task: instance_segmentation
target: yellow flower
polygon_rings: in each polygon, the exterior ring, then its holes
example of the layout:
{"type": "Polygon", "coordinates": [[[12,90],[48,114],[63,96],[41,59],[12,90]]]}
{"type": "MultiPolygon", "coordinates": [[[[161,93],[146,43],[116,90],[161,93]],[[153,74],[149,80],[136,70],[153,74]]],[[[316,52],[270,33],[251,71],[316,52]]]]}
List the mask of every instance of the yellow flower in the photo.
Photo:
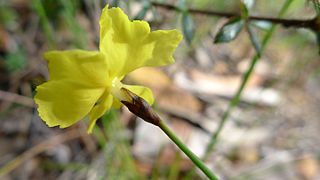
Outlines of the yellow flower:
{"type": "Polygon", "coordinates": [[[97,119],[101,117],[104,113],[112,107],[120,107],[121,93],[120,88],[124,87],[135,93],[145,99],[148,103],[152,104],[154,100],[150,89],[142,86],[124,85],[121,82],[125,75],[134,70],[143,66],[161,66],[170,64],[174,62],[172,55],[174,51],[182,39],[182,35],[176,30],[161,30],[150,32],[150,28],[148,23],[144,21],[130,21],[125,13],[119,8],[114,8],[108,9],[108,5],[103,9],[100,21],[100,40],[99,51],[72,50],[64,51],[49,51],[44,54],[44,58],[48,61],[48,65],[50,77],[49,81],[37,87],[36,91],[35,100],[40,116],[46,123],[49,127],[58,126],[61,128],[69,127],[89,114],[90,124],[87,131],[91,133],[97,119]]]}

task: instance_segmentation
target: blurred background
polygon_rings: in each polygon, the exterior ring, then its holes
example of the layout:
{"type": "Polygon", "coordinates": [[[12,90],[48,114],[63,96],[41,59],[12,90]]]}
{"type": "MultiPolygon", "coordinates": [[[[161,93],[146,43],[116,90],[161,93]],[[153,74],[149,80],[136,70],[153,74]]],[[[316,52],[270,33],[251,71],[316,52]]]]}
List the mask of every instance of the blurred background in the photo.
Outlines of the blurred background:
{"type": "MultiPolygon", "coordinates": [[[[179,29],[184,35],[184,39],[175,53],[175,64],[162,68],[142,68],[131,73],[125,80],[127,84],[141,84],[151,88],[156,97],[154,108],[166,121],[175,133],[200,157],[204,157],[206,148],[230,104],[232,107],[212,152],[206,159],[206,164],[223,179],[320,179],[320,120],[320,69],[319,48],[316,35],[320,33],[314,29],[292,27],[288,28],[278,25],[263,48],[263,39],[269,33],[272,23],[264,21],[250,21],[250,34],[246,26],[227,27],[230,18],[191,11],[191,9],[240,14],[245,18],[246,12],[239,0],[160,0],[156,1],[138,0],[109,1],[105,0],[0,0],[0,179],[8,180],[15,179],[148,179],[207,179],[193,165],[159,129],[135,117],[125,108],[118,110],[110,110],[99,122],[92,135],[86,134],[87,118],[67,129],[48,128],[39,117],[32,98],[34,94],[35,87],[48,79],[48,72],[46,63],[42,57],[43,52],[54,49],[63,50],[79,48],[89,50],[98,50],[99,36],[99,19],[101,10],[107,3],[113,6],[120,6],[128,15],[130,19],[143,19],[149,22],[152,29],[179,29]],[[249,77],[236,107],[232,100],[243,81],[243,74],[247,72],[257,51],[262,54],[249,77]],[[231,42],[213,43],[227,38],[231,42]],[[169,6],[162,6],[156,3],[164,3],[169,6]]],[[[318,1],[292,0],[281,18],[307,20],[316,17],[319,12],[316,8],[318,1]]],[[[261,1],[245,1],[249,16],[268,17],[276,18],[286,0],[261,1]]]]}

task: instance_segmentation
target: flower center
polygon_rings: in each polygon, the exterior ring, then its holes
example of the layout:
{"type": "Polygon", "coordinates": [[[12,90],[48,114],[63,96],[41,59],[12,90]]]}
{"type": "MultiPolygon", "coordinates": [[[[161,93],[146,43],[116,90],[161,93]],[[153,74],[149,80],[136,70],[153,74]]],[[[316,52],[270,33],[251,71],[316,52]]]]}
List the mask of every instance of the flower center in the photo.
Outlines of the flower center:
{"type": "Polygon", "coordinates": [[[115,97],[121,101],[129,101],[131,98],[121,90],[121,88],[125,88],[125,84],[124,86],[116,76],[112,81],[111,94],[115,97]]]}

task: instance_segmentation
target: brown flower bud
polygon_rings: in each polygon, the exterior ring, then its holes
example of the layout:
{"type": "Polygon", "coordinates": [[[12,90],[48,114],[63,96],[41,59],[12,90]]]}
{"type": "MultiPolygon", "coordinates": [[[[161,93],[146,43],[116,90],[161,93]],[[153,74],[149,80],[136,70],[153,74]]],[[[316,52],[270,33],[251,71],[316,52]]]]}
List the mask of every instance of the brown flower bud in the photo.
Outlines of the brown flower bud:
{"type": "Polygon", "coordinates": [[[129,110],[131,112],[137,116],[141,118],[147,122],[151,123],[157,126],[159,126],[160,120],[159,116],[158,116],[147,102],[142,98],[125,88],[121,88],[121,92],[127,96],[128,98],[129,96],[128,100],[124,101],[124,100],[121,101],[129,110]]]}

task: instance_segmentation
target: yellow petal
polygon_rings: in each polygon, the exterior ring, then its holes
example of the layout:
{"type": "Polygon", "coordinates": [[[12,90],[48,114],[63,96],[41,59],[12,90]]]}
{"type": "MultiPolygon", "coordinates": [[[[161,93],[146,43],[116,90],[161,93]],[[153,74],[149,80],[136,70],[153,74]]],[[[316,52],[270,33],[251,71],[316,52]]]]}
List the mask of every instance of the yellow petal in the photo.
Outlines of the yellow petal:
{"type": "Polygon", "coordinates": [[[113,102],[112,107],[116,109],[120,109],[123,105],[118,98],[114,97],[113,100],[113,102]]]}
{"type": "MultiPolygon", "coordinates": [[[[102,11],[102,13],[100,19],[100,38],[103,39],[110,33],[115,33],[112,38],[115,42],[121,43],[125,43],[132,42],[137,39],[137,35],[141,40],[145,36],[147,36],[150,31],[150,28],[148,23],[144,21],[134,20],[136,21],[131,21],[129,20],[127,15],[119,8],[114,8],[108,9],[108,4],[102,11]]],[[[100,44],[100,48],[103,48],[104,45],[100,44]]]]}
{"type": "Polygon", "coordinates": [[[120,8],[111,8],[105,7],[103,10],[100,21],[100,51],[106,55],[110,61],[108,64],[112,67],[109,72],[111,77],[122,76],[142,66],[158,66],[170,64],[174,61],[172,55],[182,38],[182,35],[176,30],[172,30],[168,31],[164,30],[157,31],[150,33],[150,28],[148,23],[144,21],[130,21],[127,16],[120,8]]]}
{"type": "Polygon", "coordinates": [[[181,41],[183,37],[179,31],[177,30],[159,30],[157,31],[151,32],[148,38],[148,42],[152,42],[150,43],[154,45],[154,47],[152,51],[152,58],[147,60],[144,65],[147,66],[161,66],[168,65],[174,63],[173,53],[181,41]]]}
{"type": "Polygon", "coordinates": [[[105,57],[102,53],[95,51],[73,50],[66,51],[50,51],[45,53],[44,57],[49,63],[49,68],[50,80],[68,80],[90,87],[101,87],[105,86],[109,78],[107,70],[108,66],[105,57]]]}
{"type": "Polygon", "coordinates": [[[60,128],[64,128],[69,126],[75,123],[89,113],[95,103],[103,93],[105,89],[101,88],[91,89],[81,84],[66,80],[61,80],[57,81],[50,81],[38,86],[36,90],[35,101],[38,106],[38,111],[40,116],[46,123],[50,127],[56,126],[60,126],[60,128]]]}
{"type": "Polygon", "coordinates": [[[108,93],[106,93],[100,98],[101,100],[101,102],[98,102],[98,104],[94,106],[90,113],[89,114],[90,123],[87,130],[88,133],[92,133],[92,131],[95,125],[97,120],[102,116],[103,116],[105,112],[109,110],[112,104],[113,100],[113,96],[108,93]]]}
{"type": "Polygon", "coordinates": [[[143,86],[131,85],[123,85],[125,88],[131,91],[141,97],[145,100],[151,105],[153,104],[154,100],[153,94],[151,90],[148,88],[143,86]]]}

